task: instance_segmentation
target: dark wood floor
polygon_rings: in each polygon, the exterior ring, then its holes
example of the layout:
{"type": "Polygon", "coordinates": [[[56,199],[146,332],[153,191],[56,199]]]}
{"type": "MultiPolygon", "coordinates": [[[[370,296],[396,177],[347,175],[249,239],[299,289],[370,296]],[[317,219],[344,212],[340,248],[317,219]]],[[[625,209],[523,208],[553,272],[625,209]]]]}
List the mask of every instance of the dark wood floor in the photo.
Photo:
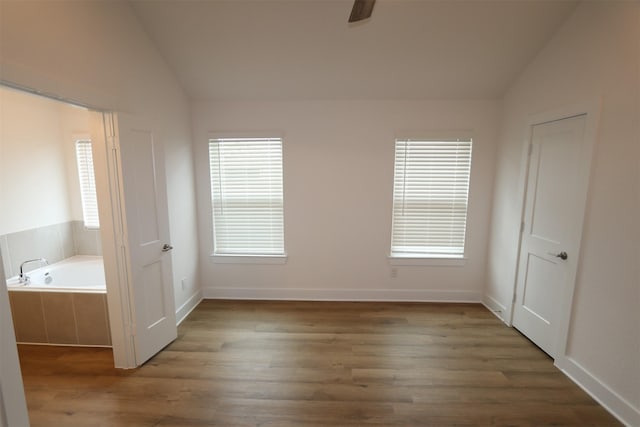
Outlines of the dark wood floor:
{"type": "Polygon", "coordinates": [[[110,350],[23,346],[19,350],[32,426],[494,426],[617,426],[616,420],[554,367],[551,359],[514,330],[506,327],[481,305],[461,304],[204,301],[179,328],[179,338],[140,369],[129,371],[114,370],[110,350]]]}

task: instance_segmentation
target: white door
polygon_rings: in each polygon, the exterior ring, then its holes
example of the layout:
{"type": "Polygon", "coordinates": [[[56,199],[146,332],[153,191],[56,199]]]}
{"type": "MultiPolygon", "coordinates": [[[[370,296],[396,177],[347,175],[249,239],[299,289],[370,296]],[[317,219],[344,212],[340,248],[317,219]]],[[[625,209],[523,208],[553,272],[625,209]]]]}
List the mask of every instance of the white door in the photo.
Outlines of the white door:
{"type": "Polygon", "coordinates": [[[572,291],[577,265],[586,192],[585,159],[591,156],[585,156],[585,151],[591,149],[585,145],[586,114],[574,117],[536,125],[532,127],[524,214],[514,309],[513,325],[549,355],[555,358],[558,345],[560,321],[568,291],[572,291]]]}
{"type": "Polygon", "coordinates": [[[170,241],[165,169],[162,147],[150,127],[129,116],[118,114],[116,118],[116,131],[120,154],[125,217],[124,226],[129,254],[129,295],[132,315],[136,365],[141,365],[177,337],[177,333],[172,278],[171,248],[170,241]]]}

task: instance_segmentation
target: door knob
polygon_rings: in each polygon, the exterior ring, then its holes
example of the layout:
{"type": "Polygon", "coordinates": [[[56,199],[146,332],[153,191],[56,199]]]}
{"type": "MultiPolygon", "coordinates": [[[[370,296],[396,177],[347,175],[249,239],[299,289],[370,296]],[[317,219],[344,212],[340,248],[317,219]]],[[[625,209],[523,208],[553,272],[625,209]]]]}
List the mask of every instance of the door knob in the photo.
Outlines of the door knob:
{"type": "Polygon", "coordinates": [[[164,244],[162,248],[162,251],[165,252],[171,251],[173,249],[173,245],[172,247],[171,245],[167,243],[168,244],[164,244]]]}
{"type": "Polygon", "coordinates": [[[563,260],[566,260],[568,258],[568,254],[564,251],[561,252],[555,255],[557,257],[563,260]]]}

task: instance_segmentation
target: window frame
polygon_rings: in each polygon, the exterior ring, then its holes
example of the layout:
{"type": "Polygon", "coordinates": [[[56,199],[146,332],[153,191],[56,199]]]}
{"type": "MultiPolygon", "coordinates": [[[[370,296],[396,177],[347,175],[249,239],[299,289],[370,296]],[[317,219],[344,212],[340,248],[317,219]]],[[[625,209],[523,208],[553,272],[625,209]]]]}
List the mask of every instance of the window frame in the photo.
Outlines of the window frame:
{"type": "Polygon", "coordinates": [[[210,259],[215,264],[286,264],[288,257],[286,249],[285,211],[284,182],[285,163],[284,152],[285,144],[283,132],[266,131],[264,132],[208,132],[206,146],[207,172],[209,199],[208,212],[209,210],[210,242],[210,259]],[[218,139],[279,139],[281,144],[282,182],[282,189],[283,247],[283,254],[236,254],[216,253],[215,250],[216,245],[215,240],[215,218],[212,189],[212,171],[210,165],[210,155],[209,148],[212,141],[218,139]]]}
{"type": "Polygon", "coordinates": [[[438,131],[408,132],[396,133],[392,147],[393,167],[391,199],[391,221],[388,259],[390,266],[464,266],[468,258],[468,247],[469,221],[473,168],[473,160],[474,148],[476,142],[472,131],[466,130],[460,131],[438,131]],[[470,150],[469,181],[467,193],[467,203],[465,215],[465,219],[464,242],[461,255],[453,255],[430,253],[402,253],[392,252],[393,245],[395,200],[396,154],[397,141],[410,141],[412,140],[417,141],[470,141],[471,145],[470,150]]]}

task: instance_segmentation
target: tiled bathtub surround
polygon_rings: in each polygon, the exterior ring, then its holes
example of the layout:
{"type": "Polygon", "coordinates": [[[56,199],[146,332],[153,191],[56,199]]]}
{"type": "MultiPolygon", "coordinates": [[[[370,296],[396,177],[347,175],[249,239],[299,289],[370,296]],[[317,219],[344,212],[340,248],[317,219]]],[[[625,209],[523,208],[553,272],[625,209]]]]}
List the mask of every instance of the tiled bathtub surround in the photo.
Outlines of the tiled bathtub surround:
{"type": "MultiPolygon", "coordinates": [[[[8,278],[18,275],[20,264],[26,260],[38,258],[45,258],[50,263],[57,262],[75,255],[102,255],[100,231],[96,229],[86,229],[82,221],[72,221],[64,223],[46,226],[0,236],[0,250],[2,251],[5,273],[8,278]]],[[[25,272],[39,267],[39,263],[33,263],[25,266],[25,272]]]]}
{"type": "Polygon", "coordinates": [[[73,255],[89,255],[102,256],[102,250],[100,233],[100,229],[87,229],[82,221],[71,221],[75,253],[73,255]]]}
{"type": "Polygon", "coordinates": [[[111,342],[106,301],[106,293],[58,292],[14,291],[9,293],[17,341],[21,343],[44,343],[89,346],[110,346],[111,342]]]}

